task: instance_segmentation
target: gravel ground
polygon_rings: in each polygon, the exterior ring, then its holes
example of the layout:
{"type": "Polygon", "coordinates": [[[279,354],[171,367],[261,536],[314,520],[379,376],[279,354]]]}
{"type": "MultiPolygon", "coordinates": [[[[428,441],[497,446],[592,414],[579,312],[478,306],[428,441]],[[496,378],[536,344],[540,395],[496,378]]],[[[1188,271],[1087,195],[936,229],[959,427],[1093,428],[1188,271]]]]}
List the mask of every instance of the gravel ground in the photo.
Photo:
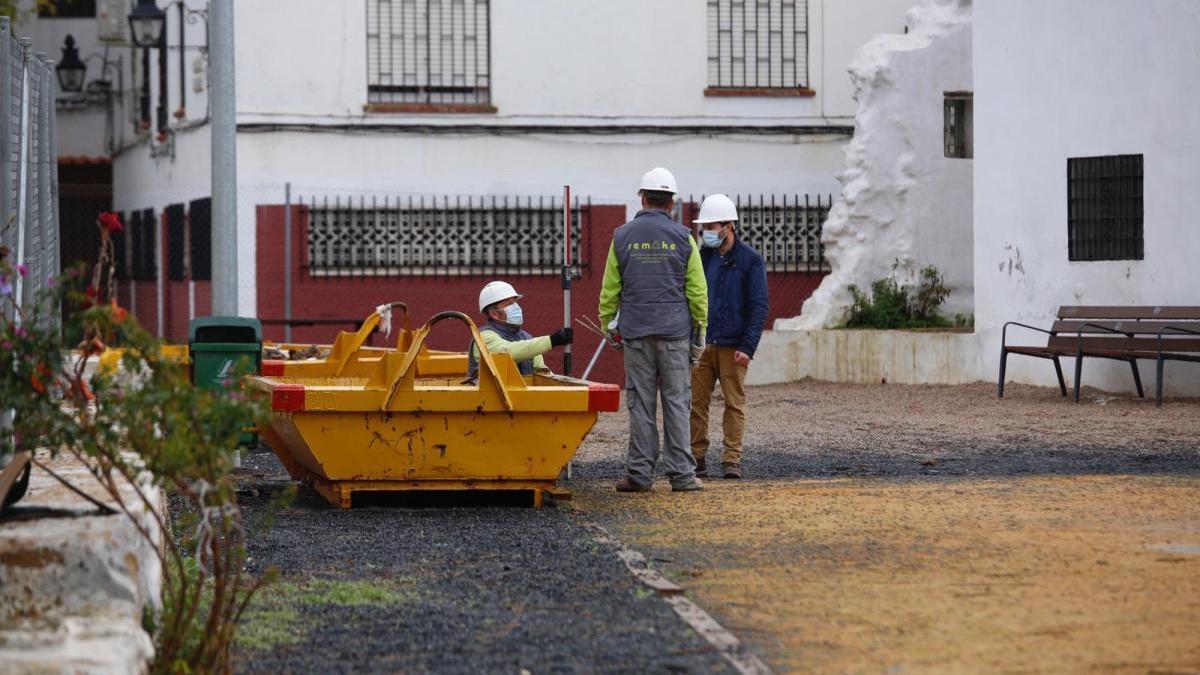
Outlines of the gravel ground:
{"type": "MultiPolygon", "coordinates": [[[[795,384],[749,387],[743,468],[749,478],[881,476],[994,476],[1088,474],[1200,474],[1200,400],[1175,399],[1156,409],[1152,400],[1113,396],[1085,388],[1081,404],[1061,397],[1056,389],[1018,385],[1007,386],[1005,399],[996,398],[994,385],[980,384],[962,386],[852,385],[806,381],[795,384]]],[[[627,413],[604,415],[575,458],[575,475],[583,479],[621,477],[627,440],[627,413]]],[[[719,469],[721,401],[714,400],[710,433],[713,442],[708,461],[711,472],[719,469]]]]}
{"type": "MultiPolygon", "coordinates": [[[[295,502],[277,514],[273,527],[252,529],[249,546],[252,568],[258,572],[275,565],[282,572],[279,584],[267,590],[244,631],[251,639],[235,651],[238,672],[449,672],[564,673],[577,672],[729,672],[725,662],[658,597],[635,582],[613,551],[599,547],[562,508],[529,509],[527,495],[515,506],[490,498],[447,502],[392,499],[344,511],[331,508],[314,493],[302,488],[295,502]]],[[[288,483],[273,455],[253,454],[245,464],[257,477],[246,481],[241,499],[248,522],[266,513],[270,499],[288,483]]]]}

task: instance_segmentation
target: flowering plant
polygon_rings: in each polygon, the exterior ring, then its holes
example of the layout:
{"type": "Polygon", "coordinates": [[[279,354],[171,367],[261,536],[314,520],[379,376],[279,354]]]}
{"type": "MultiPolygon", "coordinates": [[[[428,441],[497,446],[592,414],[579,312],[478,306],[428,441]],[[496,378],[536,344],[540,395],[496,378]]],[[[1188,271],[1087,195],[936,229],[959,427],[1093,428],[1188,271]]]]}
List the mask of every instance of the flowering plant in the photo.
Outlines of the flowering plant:
{"type": "Polygon", "coordinates": [[[239,432],[248,423],[262,423],[268,414],[264,400],[235,377],[230,392],[199,389],[189,383],[185,364],[163,357],[160,341],[145,332],[116,301],[112,256],[112,221],[102,216],[97,222],[101,237],[100,255],[90,274],[85,266],[73,268],[43,288],[32,302],[22,304],[10,287],[28,272],[0,248],[0,401],[15,411],[10,433],[0,433],[0,455],[38,450],[33,463],[104,512],[124,515],[155,552],[164,571],[161,608],[148,611],[146,625],[157,646],[152,671],[160,673],[230,672],[230,648],[239,617],[264,579],[250,579],[245,572],[245,536],[231,475],[239,432]],[[41,461],[46,454],[66,454],[84,466],[109,499],[97,500],[41,461]],[[112,345],[121,345],[118,368],[90,367],[112,345]],[[165,490],[181,514],[173,520],[156,497],[158,488],[165,490]]]}

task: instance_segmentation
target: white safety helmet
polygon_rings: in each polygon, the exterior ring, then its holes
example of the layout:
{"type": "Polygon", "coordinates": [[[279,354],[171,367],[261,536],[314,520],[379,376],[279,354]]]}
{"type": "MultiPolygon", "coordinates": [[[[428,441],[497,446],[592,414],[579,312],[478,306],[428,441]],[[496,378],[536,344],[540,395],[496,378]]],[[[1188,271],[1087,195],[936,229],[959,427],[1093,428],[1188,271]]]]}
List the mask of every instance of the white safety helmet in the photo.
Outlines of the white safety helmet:
{"type": "Polygon", "coordinates": [[[738,221],[738,215],[735,203],[727,196],[723,194],[714,194],[705,198],[701,206],[699,216],[692,223],[699,224],[734,221],[738,221]]]}
{"type": "Polygon", "coordinates": [[[667,169],[661,167],[657,167],[652,169],[643,175],[639,190],[666,192],[677,195],[678,191],[676,181],[674,175],[667,169]]]}
{"type": "Polygon", "coordinates": [[[502,301],[512,298],[521,298],[513,286],[507,282],[501,281],[492,281],[485,285],[481,291],[479,297],[479,309],[481,313],[485,311],[487,307],[502,301]]]}

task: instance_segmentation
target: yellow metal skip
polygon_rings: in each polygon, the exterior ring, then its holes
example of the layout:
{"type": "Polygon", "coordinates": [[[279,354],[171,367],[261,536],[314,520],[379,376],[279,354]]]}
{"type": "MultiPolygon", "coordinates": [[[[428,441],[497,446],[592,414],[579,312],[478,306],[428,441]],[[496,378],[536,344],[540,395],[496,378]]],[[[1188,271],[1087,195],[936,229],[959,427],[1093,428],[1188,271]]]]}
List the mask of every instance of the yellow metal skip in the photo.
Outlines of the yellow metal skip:
{"type": "Polygon", "coordinates": [[[282,373],[251,378],[254,384],[272,394],[273,418],[263,435],[294,478],[307,480],[334,505],[348,508],[352,492],[367,490],[408,490],[505,489],[532,490],[538,505],[543,491],[553,489],[559,474],[594,424],[600,411],[616,411],[620,399],[617,385],[600,384],[550,375],[522,376],[509,355],[488,353],[474,323],[457,311],[439,314],[406,338],[406,349],[365,351],[360,345],[373,327],[369,320],[358,334],[341,334],[328,360],[291,363],[282,373]],[[460,319],[468,325],[481,348],[479,383],[463,383],[467,355],[432,352],[423,346],[432,327],[444,319],[460,319]],[[357,342],[356,351],[344,351],[357,342]]]}

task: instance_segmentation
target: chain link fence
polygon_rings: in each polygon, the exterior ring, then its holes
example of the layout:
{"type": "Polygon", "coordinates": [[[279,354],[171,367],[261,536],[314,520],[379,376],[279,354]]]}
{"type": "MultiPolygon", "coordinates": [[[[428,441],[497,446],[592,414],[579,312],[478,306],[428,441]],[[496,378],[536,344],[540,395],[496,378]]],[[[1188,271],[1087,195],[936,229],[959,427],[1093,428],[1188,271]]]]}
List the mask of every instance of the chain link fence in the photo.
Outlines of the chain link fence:
{"type": "Polygon", "coordinates": [[[10,19],[0,16],[0,184],[0,244],[9,250],[9,259],[24,266],[28,273],[11,281],[19,304],[28,304],[60,270],[57,155],[55,147],[54,65],[44,54],[33,53],[30,38],[14,38],[10,19]]]}

